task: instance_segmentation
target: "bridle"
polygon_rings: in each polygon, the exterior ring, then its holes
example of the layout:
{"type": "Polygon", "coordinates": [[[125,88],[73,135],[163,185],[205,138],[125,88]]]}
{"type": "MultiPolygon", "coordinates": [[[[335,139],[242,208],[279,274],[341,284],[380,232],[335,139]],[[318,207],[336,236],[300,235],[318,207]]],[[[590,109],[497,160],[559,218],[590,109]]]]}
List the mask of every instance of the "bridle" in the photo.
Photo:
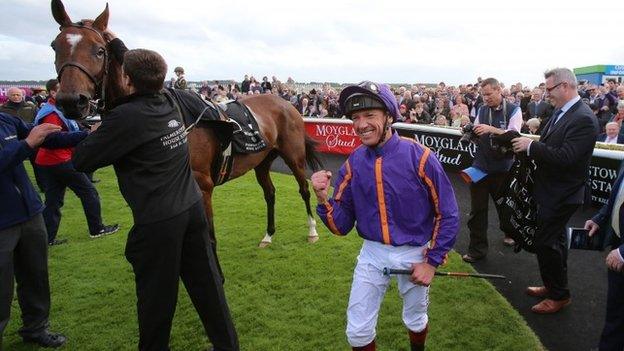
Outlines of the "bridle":
{"type": "Polygon", "coordinates": [[[69,61],[62,64],[57,72],[57,78],[60,84],[62,74],[65,69],[69,67],[74,67],[76,68],[86,75],[95,86],[95,95],[92,100],[89,101],[89,104],[96,114],[104,111],[106,90],[106,81],[108,76],[109,66],[109,62],[108,51],[106,47],[106,41],[101,32],[89,26],[87,26],[82,22],[70,24],[64,27],[73,27],[81,29],[86,29],[92,31],[98,35],[105,44],[104,47],[104,61],[102,69],[103,73],[101,80],[98,81],[92,73],[88,71],[86,67],[80,63],[75,61],[69,61]]]}

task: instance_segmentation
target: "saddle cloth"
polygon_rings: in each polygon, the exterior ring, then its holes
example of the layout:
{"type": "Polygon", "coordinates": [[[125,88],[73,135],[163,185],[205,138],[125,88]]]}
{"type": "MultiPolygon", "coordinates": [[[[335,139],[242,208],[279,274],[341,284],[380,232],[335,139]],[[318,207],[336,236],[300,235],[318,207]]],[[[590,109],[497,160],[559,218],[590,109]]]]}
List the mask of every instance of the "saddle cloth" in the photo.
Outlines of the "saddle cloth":
{"type": "Polygon", "coordinates": [[[234,153],[245,153],[245,154],[258,152],[264,150],[267,146],[259,131],[259,127],[255,117],[250,109],[245,105],[237,101],[229,101],[219,105],[227,117],[232,120],[236,125],[233,132],[232,139],[232,145],[234,153]]]}
{"type": "Polygon", "coordinates": [[[219,104],[204,100],[196,93],[188,92],[172,89],[166,89],[172,95],[173,95],[179,104],[184,120],[185,125],[189,126],[193,124],[205,125],[215,129],[223,150],[227,149],[231,144],[233,153],[252,154],[263,150],[268,146],[260,133],[258,124],[253,114],[248,107],[237,101],[230,101],[219,104]]]}

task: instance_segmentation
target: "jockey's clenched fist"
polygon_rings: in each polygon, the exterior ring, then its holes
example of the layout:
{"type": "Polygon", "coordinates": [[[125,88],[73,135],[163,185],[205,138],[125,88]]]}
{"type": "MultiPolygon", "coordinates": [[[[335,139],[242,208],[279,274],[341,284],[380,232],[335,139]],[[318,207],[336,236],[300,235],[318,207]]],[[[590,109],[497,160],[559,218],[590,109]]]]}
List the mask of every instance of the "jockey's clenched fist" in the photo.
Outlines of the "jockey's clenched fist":
{"type": "Polygon", "coordinates": [[[311,180],[312,186],[315,193],[317,197],[318,203],[325,203],[328,198],[328,191],[332,174],[330,171],[323,170],[316,172],[312,175],[311,180]]]}

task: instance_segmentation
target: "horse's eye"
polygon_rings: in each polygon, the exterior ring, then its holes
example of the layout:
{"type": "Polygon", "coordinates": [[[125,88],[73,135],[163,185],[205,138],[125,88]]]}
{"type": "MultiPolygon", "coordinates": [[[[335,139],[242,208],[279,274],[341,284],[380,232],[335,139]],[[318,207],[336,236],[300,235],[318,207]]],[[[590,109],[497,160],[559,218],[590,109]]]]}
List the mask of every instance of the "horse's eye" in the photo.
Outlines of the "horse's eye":
{"type": "Polygon", "coordinates": [[[56,50],[55,46],[55,42],[53,40],[50,45],[53,50],[56,50]]]}
{"type": "Polygon", "coordinates": [[[96,54],[98,58],[102,58],[105,54],[106,52],[105,48],[99,48],[96,54]]]}

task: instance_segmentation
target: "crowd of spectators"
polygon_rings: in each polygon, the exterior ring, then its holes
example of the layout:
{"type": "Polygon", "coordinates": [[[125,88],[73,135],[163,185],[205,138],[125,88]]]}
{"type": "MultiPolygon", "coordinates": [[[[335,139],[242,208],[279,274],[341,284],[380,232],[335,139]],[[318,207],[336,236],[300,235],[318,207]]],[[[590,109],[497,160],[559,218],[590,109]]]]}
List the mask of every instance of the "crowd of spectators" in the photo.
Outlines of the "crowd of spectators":
{"type": "MultiPolygon", "coordinates": [[[[449,127],[462,127],[474,120],[479,108],[483,103],[480,84],[482,80],[480,76],[475,83],[463,84],[451,86],[441,82],[435,86],[427,85],[396,86],[391,88],[400,107],[401,123],[430,124],[449,127]]],[[[220,84],[216,82],[211,85],[204,81],[199,91],[206,97],[218,101],[237,99],[243,95],[264,94],[275,94],[291,102],[304,117],[333,118],[344,117],[338,106],[338,96],[340,89],[327,84],[304,91],[290,77],[284,84],[274,76],[269,80],[265,75],[260,82],[252,75],[246,75],[241,83],[220,84]]],[[[620,127],[619,134],[624,134],[624,85],[610,78],[604,84],[596,85],[581,81],[578,86],[579,94],[584,102],[590,106],[600,127],[600,133],[606,133],[606,123],[615,122],[620,127]]],[[[551,103],[547,100],[544,83],[532,88],[517,82],[508,87],[503,86],[503,97],[520,108],[523,116],[523,133],[539,135],[552,114],[554,109],[551,103]]],[[[618,138],[607,138],[610,142],[618,138]]]]}

